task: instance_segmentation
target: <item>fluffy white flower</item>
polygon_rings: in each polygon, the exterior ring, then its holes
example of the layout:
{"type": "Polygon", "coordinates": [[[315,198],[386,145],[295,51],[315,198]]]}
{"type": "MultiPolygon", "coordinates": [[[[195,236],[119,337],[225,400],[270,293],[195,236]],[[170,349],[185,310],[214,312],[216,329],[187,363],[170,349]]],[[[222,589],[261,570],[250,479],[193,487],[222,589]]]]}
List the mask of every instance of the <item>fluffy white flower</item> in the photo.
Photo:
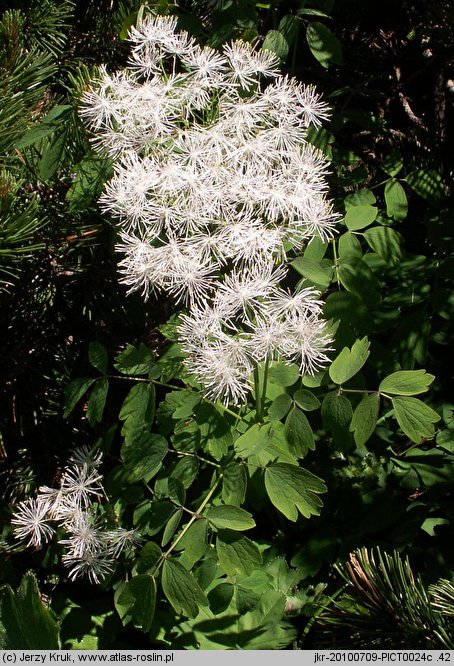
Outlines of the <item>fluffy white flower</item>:
{"type": "Polygon", "coordinates": [[[275,54],[270,51],[265,50],[257,51],[251,44],[238,40],[224,46],[224,54],[228,61],[230,67],[230,71],[227,75],[227,79],[240,86],[246,90],[257,84],[261,76],[266,77],[276,77],[279,73],[279,59],[275,54]]]}
{"type": "Polygon", "coordinates": [[[189,37],[188,33],[184,31],[177,32],[177,17],[173,16],[146,16],[139,24],[137,28],[132,27],[129,34],[129,40],[133,45],[133,55],[136,56],[145,50],[151,47],[155,48],[160,57],[167,55],[183,55],[191,51],[193,47],[193,39],[189,37]]]}
{"type": "Polygon", "coordinates": [[[313,375],[326,365],[330,361],[326,353],[331,350],[332,339],[325,332],[326,325],[324,321],[319,319],[315,316],[311,317],[303,316],[291,316],[286,319],[285,324],[287,328],[288,335],[285,341],[285,355],[292,360],[299,363],[301,372],[313,375]]]}
{"type": "Polygon", "coordinates": [[[67,467],[63,476],[62,481],[61,488],[66,495],[70,497],[74,505],[82,508],[87,507],[90,503],[92,495],[99,497],[103,495],[104,491],[100,482],[102,479],[102,475],[98,473],[97,469],[84,463],[83,465],[74,464],[67,467]]]}
{"type": "Polygon", "coordinates": [[[82,558],[88,554],[100,554],[103,550],[105,537],[90,515],[87,513],[80,512],[72,521],[66,522],[65,529],[70,534],[69,538],[60,540],[59,543],[68,547],[68,556],[74,558],[82,558]]]}
{"type": "Polygon", "coordinates": [[[275,256],[283,258],[283,242],[285,230],[278,227],[267,227],[258,220],[246,219],[244,222],[240,221],[236,224],[227,225],[218,233],[217,242],[226,256],[231,258],[234,263],[246,266],[261,264],[271,265],[275,256]]]}
{"type": "Polygon", "coordinates": [[[207,46],[203,47],[195,45],[188,53],[183,55],[181,59],[186,68],[190,71],[194,81],[201,86],[215,87],[222,83],[224,74],[227,68],[227,59],[214,49],[207,46]]]}
{"type": "Polygon", "coordinates": [[[317,299],[320,294],[315,288],[305,288],[293,293],[279,289],[274,290],[269,299],[267,306],[267,310],[271,318],[278,318],[284,316],[288,318],[308,318],[321,315],[323,306],[323,302],[317,299]]]}
{"type": "Polygon", "coordinates": [[[76,557],[70,553],[66,553],[62,558],[63,564],[69,569],[68,576],[71,581],[87,576],[90,582],[94,584],[100,584],[113,570],[113,563],[110,556],[94,553],[87,552],[81,557],[76,557]]]}
{"type": "Polygon", "coordinates": [[[114,530],[110,530],[103,533],[103,540],[105,544],[107,553],[114,559],[118,557],[123,551],[139,544],[142,540],[135,530],[127,530],[121,527],[114,530]]]}
{"type": "Polygon", "coordinates": [[[243,403],[250,389],[250,377],[253,366],[247,339],[236,338],[221,334],[212,342],[207,342],[188,358],[187,363],[189,369],[201,383],[205,390],[207,397],[214,401],[220,401],[226,404],[230,402],[237,404],[243,403]]]}
{"type": "Polygon", "coordinates": [[[144,298],[163,291],[189,308],[189,313],[181,316],[179,331],[181,346],[188,355],[187,365],[212,400],[241,402],[249,392],[251,371],[258,362],[271,359],[298,360],[303,371],[313,372],[326,362],[330,341],[324,330],[320,303],[314,290],[303,290],[291,295],[278,286],[286,276],[287,253],[302,249],[315,234],[325,241],[332,237],[337,219],[327,195],[328,162],[323,154],[307,142],[307,128],[327,120],[330,111],[313,86],[306,86],[280,73],[277,55],[240,40],[224,46],[221,51],[196,45],[186,32],[178,30],[176,17],[148,17],[130,32],[132,52],[129,70],[114,76],[107,74],[86,94],[82,114],[95,132],[94,145],[117,159],[115,173],[100,200],[104,210],[117,219],[120,230],[120,279],[131,291],[140,290],[144,298]]]}
{"type": "Polygon", "coordinates": [[[50,540],[54,534],[54,530],[48,523],[48,518],[49,504],[41,499],[35,499],[31,498],[22,502],[17,506],[10,523],[14,526],[13,531],[15,538],[21,541],[26,541],[29,546],[38,547],[50,540]]]}
{"type": "Polygon", "coordinates": [[[242,312],[244,320],[248,321],[252,315],[261,310],[264,301],[286,274],[286,268],[282,266],[276,268],[271,264],[265,263],[261,265],[249,266],[240,270],[235,270],[225,276],[224,281],[220,284],[213,303],[219,308],[230,308],[235,311],[242,312]]]}

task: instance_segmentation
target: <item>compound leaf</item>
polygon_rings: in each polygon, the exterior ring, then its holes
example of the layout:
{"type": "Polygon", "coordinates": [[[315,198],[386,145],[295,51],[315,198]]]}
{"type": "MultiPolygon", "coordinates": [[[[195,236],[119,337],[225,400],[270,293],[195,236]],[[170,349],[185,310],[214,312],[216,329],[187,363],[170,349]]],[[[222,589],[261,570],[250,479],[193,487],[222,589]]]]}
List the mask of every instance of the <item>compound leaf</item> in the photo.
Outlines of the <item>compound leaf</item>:
{"type": "Polygon", "coordinates": [[[434,424],[442,418],[438,414],[419,399],[411,397],[393,397],[392,402],[396,418],[403,432],[414,442],[419,444],[423,438],[428,439],[432,438],[434,434],[434,424]]]}
{"type": "Polygon", "coordinates": [[[317,495],[326,492],[327,488],[323,480],[304,469],[287,463],[275,463],[269,465],[265,471],[265,486],[269,497],[274,506],[290,520],[294,522],[298,519],[298,510],[306,519],[313,515],[319,515],[322,502],[317,495]]]}
{"type": "Polygon", "coordinates": [[[330,366],[329,371],[330,378],[337,384],[342,385],[359,372],[365,363],[369,355],[369,350],[370,344],[366,336],[364,338],[356,340],[351,349],[344,347],[343,349],[330,366]]]}
{"type": "Polygon", "coordinates": [[[204,606],[208,606],[208,600],[196,580],[186,568],[174,558],[169,557],[165,560],[162,571],[162,585],[163,591],[170,603],[178,614],[183,614],[193,618],[197,616],[199,612],[199,607],[204,606]]]}
{"type": "Polygon", "coordinates": [[[295,405],[289,413],[285,422],[285,436],[291,452],[297,457],[304,457],[308,450],[315,450],[315,444],[312,430],[308,420],[304,413],[295,405]]]}
{"type": "Polygon", "coordinates": [[[426,372],[423,368],[419,370],[409,370],[396,372],[384,378],[379,387],[379,392],[399,395],[404,396],[410,396],[420,394],[426,392],[428,388],[435,378],[435,376],[426,372]]]}
{"type": "Polygon", "coordinates": [[[216,549],[220,565],[228,576],[244,575],[249,576],[262,562],[262,557],[260,552],[255,543],[246,537],[230,530],[220,530],[217,536],[216,549]]]}
{"type": "Polygon", "coordinates": [[[237,531],[242,531],[250,529],[255,526],[255,522],[250,513],[236,506],[230,505],[218,505],[220,506],[211,507],[205,514],[206,518],[218,529],[229,529],[237,531]]]}
{"type": "Polygon", "coordinates": [[[357,446],[363,446],[371,436],[375,430],[378,418],[380,397],[378,393],[367,396],[363,398],[354,411],[350,426],[350,431],[354,433],[354,439],[357,446]]]}

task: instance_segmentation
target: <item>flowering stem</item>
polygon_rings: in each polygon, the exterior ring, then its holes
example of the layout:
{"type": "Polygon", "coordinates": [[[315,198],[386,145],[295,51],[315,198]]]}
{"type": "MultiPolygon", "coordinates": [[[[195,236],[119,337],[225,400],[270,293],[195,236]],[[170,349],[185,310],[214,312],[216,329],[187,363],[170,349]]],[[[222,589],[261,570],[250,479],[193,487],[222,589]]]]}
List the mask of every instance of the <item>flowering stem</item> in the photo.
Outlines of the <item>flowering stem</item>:
{"type": "Polygon", "coordinates": [[[332,241],[334,264],[334,266],[336,275],[336,279],[338,287],[338,289],[340,289],[339,266],[339,258],[337,252],[336,240],[334,238],[332,241]]]}
{"type": "Polygon", "coordinates": [[[254,369],[254,385],[255,393],[256,407],[256,411],[257,421],[261,421],[262,417],[261,408],[261,401],[260,384],[258,366],[256,365],[254,369]]]}
{"type": "Polygon", "coordinates": [[[260,417],[262,417],[264,412],[265,406],[266,394],[268,378],[269,363],[269,359],[267,358],[265,362],[263,376],[263,380],[261,397],[260,412],[260,417]]]}

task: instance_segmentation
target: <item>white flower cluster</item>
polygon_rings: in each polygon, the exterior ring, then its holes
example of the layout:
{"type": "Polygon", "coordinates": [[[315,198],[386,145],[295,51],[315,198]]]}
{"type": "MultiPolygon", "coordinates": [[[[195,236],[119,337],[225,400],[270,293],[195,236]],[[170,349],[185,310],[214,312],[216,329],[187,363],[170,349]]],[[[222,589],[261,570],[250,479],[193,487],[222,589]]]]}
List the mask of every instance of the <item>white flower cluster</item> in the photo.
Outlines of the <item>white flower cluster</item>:
{"type": "Polygon", "coordinates": [[[58,488],[40,487],[37,497],[19,503],[12,517],[13,533],[16,539],[34,547],[40,547],[50,541],[56,532],[53,523],[61,527],[67,535],[58,542],[66,548],[61,562],[69,569],[68,577],[72,580],[86,575],[91,582],[98,584],[113,570],[112,561],[126,548],[135,544],[138,540],[134,531],[121,528],[108,530],[103,527],[93,507],[92,498],[99,498],[104,492],[101,484],[102,478],[98,470],[102,456],[85,447],[80,447],[72,456],[68,465],[64,471],[58,488]]]}
{"type": "Polygon", "coordinates": [[[292,296],[278,286],[285,275],[283,265],[289,251],[302,249],[315,234],[329,240],[337,220],[327,193],[327,163],[323,155],[306,141],[307,128],[328,118],[328,110],[314,89],[279,73],[279,60],[274,54],[238,40],[219,51],[197,45],[185,31],[178,31],[176,17],[148,17],[131,31],[132,52],[129,69],[111,76],[104,70],[97,84],[85,94],[81,114],[95,134],[95,147],[116,159],[115,173],[101,198],[103,208],[120,221],[121,241],[117,248],[125,257],[119,262],[122,279],[131,292],[139,289],[145,298],[163,290],[191,308],[181,328],[181,339],[188,354],[188,365],[212,399],[243,401],[253,365],[265,359],[299,360],[302,372],[313,372],[328,360],[325,354],[330,342],[320,319],[321,307],[313,290],[305,289],[292,296]]]}

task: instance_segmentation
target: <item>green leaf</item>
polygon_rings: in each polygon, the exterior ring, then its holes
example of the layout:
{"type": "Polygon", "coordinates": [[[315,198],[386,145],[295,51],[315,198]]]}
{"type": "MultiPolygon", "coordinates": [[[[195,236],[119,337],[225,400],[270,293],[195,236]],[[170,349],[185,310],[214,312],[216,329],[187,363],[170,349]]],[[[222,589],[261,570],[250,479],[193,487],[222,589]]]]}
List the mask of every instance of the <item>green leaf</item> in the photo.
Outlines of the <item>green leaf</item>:
{"type": "Polygon", "coordinates": [[[324,313],[324,317],[329,320],[339,321],[350,323],[367,322],[370,316],[370,312],[366,304],[359,295],[346,291],[338,291],[330,294],[325,302],[324,313]]]}
{"type": "Polygon", "coordinates": [[[200,560],[205,555],[207,548],[207,543],[208,521],[202,518],[203,519],[196,520],[189,528],[177,546],[179,550],[184,549],[184,552],[180,559],[181,564],[190,570],[196,562],[200,560]]]}
{"type": "Polygon", "coordinates": [[[165,595],[177,613],[186,615],[190,617],[196,617],[199,612],[199,607],[208,606],[208,600],[203,591],[195,579],[185,567],[172,557],[165,560],[162,571],[162,587],[165,595]]]}
{"type": "Polygon", "coordinates": [[[280,362],[271,362],[268,372],[268,380],[283,387],[292,386],[297,381],[300,376],[300,372],[298,366],[294,364],[287,364],[280,362]]]}
{"type": "Polygon", "coordinates": [[[122,434],[127,437],[129,433],[136,429],[141,430],[151,427],[154,418],[155,398],[155,389],[152,383],[139,382],[132,387],[125,398],[119,413],[119,419],[125,422],[122,430],[122,434]]]}
{"type": "Polygon", "coordinates": [[[380,398],[378,394],[372,394],[363,398],[354,411],[350,426],[350,431],[354,433],[354,439],[357,446],[361,447],[369,440],[376,428],[379,411],[380,398]]]}
{"type": "Polygon", "coordinates": [[[297,10],[297,15],[301,15],[316,16],[326,18],[330,18],[328,14],[325,12],[315,9],[307,8],[303,7],[298,9],[297,10]]]}
{"type": "Polygon", "coordinates": [[[386,261],[395,264],[399,262],[402,257],[402,236],[391,227],[375,226],[370,229],[366,230],[363,235],[370,248],[386,261]]]}
{"type": "Polygon", "coordinates": [[[319,261],[323,258],[327,250],[328,246],[328,242],[323,242],[319,236],[314,236],[307,245],[304,250],[304,256],[309,259],[319,261]]]}
{"type": "Polygon", "coordinates": [[[241,506],[245,499],[247,486],[247,474],[245,466],[234,461],[231,461],[224,470],[224,473],[222,481],[222,494],[221,494],[223,502],[228,505],[241,506]]]}
{"type": "Polygon", "coordinates": [[[109,386],[109,382],[106,377],[102,377],[95,383],[88,399],[87,414],[87,419],[91,427],[92,426],[101,421],[105,406],[109,386]]]}
{"type": "Polygon", "coordinates": [[[70,383],[65,389],[65,408],[63,414],[63,418],[67,418],[82,397],[96,380],[95,378],[77,378],[70,383]]]}
{"type": "Polygon", "coordinates": [[[140,551],[139,556],[139,560],[137,564],[137,573],[140,574],[147,573],[150,571],[154,571],[162,555],[162,552],[159,546],[155,542],[149,541],[143,547],[140,551]]]}
{"type": "Polygon", "coordinates": [[[290,569],[284,557],[277,557],[267,563],[266,568],[267,573],[273,577],[273,585],[275,589],[287,595],[291,594],[294,589],[301,580],[302,578],[301,572],[294,569],[290,569]]]}
{"type": "Polygon", "coordinates": [[[224,612],[230,604],[236,587],[230,583],[221,583],[214,588],[207,594],[209,601],[210,609],[214,615],[217,615],[224,612]]]}
{"type": "Polygon", "coordinates": [[[313,515],[319,515],[322,502],[318,495],[327,491],[326,485],[320,478],[300,467],[285,463],[275,463],[268,466],[265,471],[265,486],[269,497],[274,506],[290,520],[294,522],[298,519],[298,510],[306,519],[313,515]]]}
{"type": "Polygon", "coordinates": [[[441,175],[435,170],[431,170],[419,169],[407,175],[405,180],[412,189],[420,196],[425,199],[428,203],[437,206],[446,195],[445,189],[441,175]]]}
{"type": "Polygon", "coordinates": [[[154,577],[148,574],[143,574],[132,577],[122,588],[115,605],[124,625],[129,621],[135,626],[140,628],[147,633],[150,629],[154,618],[156,599],[156,583],[154,577]]]}
{"type": "Polygon", "coordinates": [[[67,141],[67,135],[66,131],[61,131],[52,138],[48,145],[44,150],[41,158],[38,164],[38,176],[41,181],[44,182],[50,179],[56,172],[59,166],[67,141]]]}
{"type": "Polygon", "coordinates": [[[262,47],[265,51],[266,50],[270,51],[274,53],[279,57],[281,61],[285,60],[288,54],[289,50],[289,46],[285,37],[280,31],[276,30],[269,30],[266,35],[262,47]]]}
{"type": "Polygon", "coordinates": [[[288,415],[285,424],[285,434],[290,450],[295,456],[301,458],[305,456],[309,450],[315,450],[315,444],[312,430],[308,420],[305,415],[298,407],[294,406],[288,415]]]}
{"type": "Polygon", "coordinates": [[[179,507],[170,518],[167,523],[164,530],[161,542],[162,547],[166,546],[172,538],[178,528],[183,513],[183,509],[179,507]]]}
{"type": "Polygon", "coordinates": [[[142,533],[152,536],[158,533],[168,521],[175,511],[175,507],[170,501],[152,501],[147,500],[137,505],[134,511],[133,518],[134,526],[138,527],[142,533]]]}
{"type": "Polygon", "coordinates": [[[408,210],[408,203],[405,191],[401,184],[396,179],[392,178],[386,182],[384,192],[387,215],[398,221],[404,220],[407,216],[408,210]]]}
{"type": "Polygon", "coordinates": [[[403,159],[402,154],[398,151],[394,151],[386,156],[385,156],[381,165],[382,169],[390,176],[395,177],[401,170],[403,166],[403,159]]]}
{"type": "Polygon", "coordinates": [[[395,394],[403,396],[410,396],[420,394],[426,392],[434,380],[435,376],[426,372],[423,368],[419,370],[409,370],[396,372],[388,376],[380,383],[379,390],[380,393],[386,393],[395,394]]]}
{"type": "Polygon", "coordinates": [[[376,204],[376,199],[375,195],[372,190],[366,188],[362,188],[357,191],[353,193],[346,196],[344,202],[346,209],[347,210],[352,207],[372,205],[376,204]]]}
{"type": "Polygon", "coordinates": [[[230,530],[220,530],[217,535],[216,548],[220,566],[228,576],[234,577],[238,575],[243,575],[248,576],[262,564],[262,557],[260,552],[255,543],[246,537],[230,530]]]}
{"type": "Polygon", "coordinates": [[[439,517],[432,518],[427,518],[421,526],[421,529],[426,532],[430,536],[437,536],[436,530],[435,528],[442,525],[447,525],[451,522],[448,519],[439,517]]]}
{"type": "Polygon", "coordinates": [[[291,46],[296,39],[298,34],[300,20],[293,14],[288,14],[283,16],[279,23],[278,27],[278,31],[284,36],[288,45],[291,46]]]}
{"type": "Polygon", "coordinates": [[[174,433],[171,437],[171,439],[173,446],[177,451],[194,453],[196,451],[200,448],[200,430],[198,425],[192,420],[186,420],[180,421],[175,425],[174,433]]]}
{"type": "MultiPolygon", "coordinates": [[[[310,576],[315,576],[325,563],[329,563],[336,559],[336,552],[338,548],[339,538],[335,529],[325,525],[323,529],[316,531],[310,538],[305,540],[303,547],[292,557],[291,564],[296,567],[301,579],[310,576]]],[[[292,589],[287,591],[283,590],[287,595],[292,589]]],[[[291,586],[294,587],[295,583],[291,586]]]]}
{"type": "Polygon", "coordinates": [[[69,203],[69,210],[72,212],[78,212],[87,210],[92,202],[100,195],[104,185],[109,179],[113,173],[111,160],[90,152],[83,159],[74,169],[76,175],[74,180],[66,195],[66,199],[69,203]]]}
{"type": "Polygon", "coordinates": [[[234,444],[235,450],[238,456],[242,458],[247,458],[258,455],[269,446],[272,444],[273,434],[272,423],[268,423],[266,424],[255,424],[244,433],[237,438],[234,444]]]}
{"type": "Polygon", "coordinates": [[[323,290],[329,286],[333,277],[333,269],[330,261],[326,259],[316,261],[305,256],[300,256],[291,262],[291,266],[301,275],[306,278],[313,284],[323,290]]]}
{"type": "Polygon", "coordinates": [[[16,593],[7,585],[5,593],[0,600],[0,629],[3,624],[3,631],[4,635],[2,648],[8,650],[60,650],[59,629],[49,610],[43,604],[35,577],[29,573],[24,576],[16,593]]]}
{"type": "Polygon", "coordinates": [[[55,121],[60,121],[70,116],[74,109],[74,107],[69,105],[56,105],[49,111],[47,115],[43,118],[42,123],[46,125],[53,124],[55,125],[55,121]]]}
{"type": "Polygon", "coordinates": [[[341,235],[338,240],[338,246],[339,256],[343,264],[348,256],[353,255],[361,258],[363,254],[360,241],[358,239],[352,232],[348,231],[341,235]]]}
{"type": "Polygon", "coordinates": [[[89,345],[88,355],[90,363],[95,369],[99,370],[102,374],[106,374],[107,370],[108,362],[107,350],[102,344],[97,341],[92,341],[89,345]]]}
{"type": "Polygon", "coordinates": [[[175,419],[187,419],[193,415],[195,406],[200,403],[201,399],[200,395],[196,392],[185,389],[178,390],[167,393],[165,400],[172,408],[172,417],[175,419]]]}
{"type": "Polygon", "coordinates": [[[125,441],[121,449],[121,455],[126,468],[129,473],[128,479],[129,483],[134,483],[141,480],[147,482],[159,471],[162,461],[167,453],[168,449],[166,440],[161,435],[137,430],[125,441]]]}
{"type": "Polygon", "coordinates": [[[346,396],[333,391],[325,396],[322,403],[321,414],[323,422],[324,428],[332,433],[334,440],[342,445],[343,450],[349,444],[348,439],[349,428],[353,414],[351,403],[346,396]]]}
{"type": "Polygon", "coordinates": [[[331,63],[342,65],[342,48],[339,41],[327,26],[317,21],[312,21],[308,26],[306,32],[306,39],[309,47],[313,55],[320,63],[323,67],[328,68],[331,63]]]}
{"type": "Polygon", "coordinates": [[[310,391],[303,389],[294,392],[293,399],[298,406],[305,411],[314,411],[320,407],[320,402],[316,396],[310,391]]]}
{"type": "Polygon", "coordinates": [[[55,127],[50,125],[41,124],[26,131],[19,141],[18,140],[15,146],[19,150],[20,150],[29,146],[37,143],[44,138],[51,135],[51,134],[55,133],[56,129],[55,127]]]}
{"type": "Polygon", "coordinates": [[[414,442],[418,444],[424,439],[429,439],[433,437],[435,429],[433,424],[439,421],[441,417],[433,410],[420,400],[412,397],[393,397],[392,402],[396,418],[403,432],[414,442]]]}
{"type": "Polygon", "coordinates": [[[176,464],[171,473],[171,477],[179,480],[185,489],[189,488],[197,477],[200,465],[198,459],[194,457],[183,457],[176,464]]]}
{"type": "Polygon", "coordinates": [[[370,344],[366,336],[364,338],[356,340],[351,349],[344,347],[343,349],[333,362],[329,368],[329,373],[330,377],[336,384],[341,385],[345,383],[351,378],[357,374],[364,365],[369,355],[369,350],[370,344]]]}
{"type": "Polygon", "coordinates": [[[220,506],[210,507],[204,516],[218,529],[228,529],[238,531],[243,531],[255,527],[255,522],[250,513],[236,506],[230,505],[218,505],[220,506]]]}
{"type": "MultiPolygon", "coordinates": [[[[347,263],[342,263],[339,267],[339,279],[346,290],[357,295],[367,303],[371,305],[376,305],[379,300],[379,295],[376,289],[377,281],[368,265],[361,259],[356,257],[350,256],[347,263]]],[[[354,313],[350,314],[353,318],[354,313]]]]}
{"type": "Polygon", "coordinates": [[[268,413],[268,418],[271,420],[279,420],[285,417],[292,405],[292,398],[288,394],[284,393],[277,396],[273,401],[269,408],[268,413]]]}
{"type": "Polygon", "coordinates": [[[372,224],[375,220],[379,211],[376,206],[368,205],[356,205],[347,208],[345,219],[346,226],[351,230],[360,230],[372,224]]]}
{"type": "Polygon", "coordinates": [[[153,363],[153,353],[142,342],[139,347],[139,348],[129,345],[116,357],[114,366],[120,373],[128,375],[144,375],[149,373],[153,363]]]}
{"type": "Polygon", "coordinates": [[[220,460],[228,451],[232,443],[232,437],[229,418],[214,405],[205,402],[199,405],[195,409],[195,419],[200,429],[200,442],[203,449],[209,452],[216,460],[220,460]]]}

